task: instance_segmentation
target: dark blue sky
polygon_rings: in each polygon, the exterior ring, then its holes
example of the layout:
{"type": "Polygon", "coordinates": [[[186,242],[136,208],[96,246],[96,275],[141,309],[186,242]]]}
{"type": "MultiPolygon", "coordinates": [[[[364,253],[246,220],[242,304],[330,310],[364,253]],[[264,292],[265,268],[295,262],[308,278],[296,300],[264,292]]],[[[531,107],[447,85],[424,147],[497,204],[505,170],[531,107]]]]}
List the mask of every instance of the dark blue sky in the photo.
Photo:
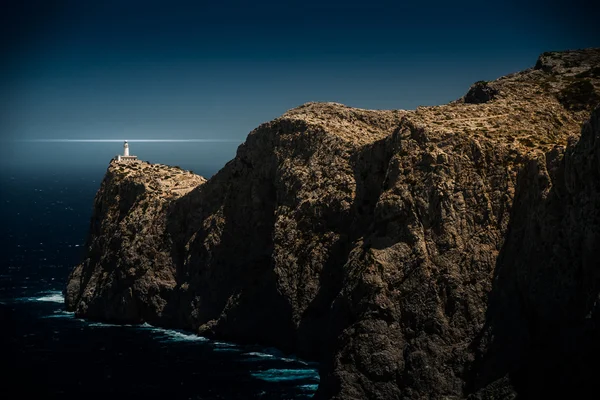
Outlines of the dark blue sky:
{"type": "Polygon", "coordinates": [[[405,108],[444,103],[462,96],[473,81],[493,78],[532,66],[542,51],[600,46],[598,25],[593,13],[576,2],[524,4],[504,2],[365,2],[339,1],[220,2],[138,1],[22,1],[6,1],[2,19],[2,76],[0,80],[0,122],[3,165],[13,166],[27,158],[29,165],[106,165],[110,157],[120,151],[120,145],[93,145],[81,143],[27,143],[27,152],[16,139],[64,138],[77,139],[209,138],[228,139],[230,143],[131,146],[134,153],[152,161],[177,163],[210,175],[230,158],[252,128],[308,101],[335,101],[362,108],[405,108]]]}

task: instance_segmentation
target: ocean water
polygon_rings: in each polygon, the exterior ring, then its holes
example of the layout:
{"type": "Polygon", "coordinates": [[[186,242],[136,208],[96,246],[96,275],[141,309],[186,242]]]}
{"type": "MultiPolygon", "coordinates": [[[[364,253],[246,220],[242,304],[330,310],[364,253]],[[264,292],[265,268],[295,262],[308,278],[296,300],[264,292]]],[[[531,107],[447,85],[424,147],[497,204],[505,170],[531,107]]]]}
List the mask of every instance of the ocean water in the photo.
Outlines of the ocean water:
{"type": "Polygon", "coordinates": [[[243,346],[206,339],[186,332],[143,325],[118,325],[98,323],[75,318],[73,314],[65,311],[62,292],[71,269],[81,258],[94,198],[105,170],[62,173],[43,172],[0,173],[0,363],[0,399],[40,398],[49,399],[101,398],[107,399],[310,399],[318,387],[319,377],[316,365],[282,354],[276,350],[257,346],[243,346]]]}

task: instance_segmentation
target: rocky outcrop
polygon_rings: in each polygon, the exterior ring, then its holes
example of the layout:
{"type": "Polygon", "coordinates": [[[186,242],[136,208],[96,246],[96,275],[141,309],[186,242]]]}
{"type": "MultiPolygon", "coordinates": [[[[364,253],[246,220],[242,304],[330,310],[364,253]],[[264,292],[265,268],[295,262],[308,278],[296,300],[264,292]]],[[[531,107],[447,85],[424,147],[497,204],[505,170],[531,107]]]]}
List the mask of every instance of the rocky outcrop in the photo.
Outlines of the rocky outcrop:
{"type": "Polygon", "coordinates": [[[479,104],[488,102],[494,99],[498,93],[498,90],[492,87],[485,81],[478,81],[470,88],[466,95],[464,99],[465,103],[479,104]]]}
{"type": "Polygon", "coordinates": [[[598,243],[598,125],[596,112],[578,142],[577,135],[592,106],[564,107],[560,92],[579,79],[589,80],[595,94],[600,86],[593,72],[600,64],[600,51],[592,50],[543,54],[535,68],[501,78],[488,84],[495,92],[483,101],[458,100],[447,105],[395,111],[360,110],[333,103],[309,103],[253,130],[233,160],[209,180],[181,171],[169,171],[163,166],[112,163],[97,195],[86,257],[71,275],[66,292],[67,307],[83,317],[124,322],[143,322],[190,329],[204,335],[275,346],[321,362],[320,398],[509,398],[518,394],[536,397],[551,392],[541,381],[551,375],[557,391],[579,384],[598,369],[584,370],[582,362],[598,355],[594,342],[597,289],[595,254],[598,243]]]}
{"type": "Polygon", "coordinates": [[[165,229],[167,222],[166,218],[169,207],[176,199],[205,182],[204,178],[178,168],[138,161],[123,163],[112,160],[95,199],[89,234],[86,245],[86,256],[83,262],[75,268],[69,277],[65,300],[68,309],[77,309],[78,314],[91,319],[109,320],[117,322],[142,322],[146,320],[160,323],[168,300],[176,283],[176,267],[173,261],[169,245],[171,241],[165,229]]]}

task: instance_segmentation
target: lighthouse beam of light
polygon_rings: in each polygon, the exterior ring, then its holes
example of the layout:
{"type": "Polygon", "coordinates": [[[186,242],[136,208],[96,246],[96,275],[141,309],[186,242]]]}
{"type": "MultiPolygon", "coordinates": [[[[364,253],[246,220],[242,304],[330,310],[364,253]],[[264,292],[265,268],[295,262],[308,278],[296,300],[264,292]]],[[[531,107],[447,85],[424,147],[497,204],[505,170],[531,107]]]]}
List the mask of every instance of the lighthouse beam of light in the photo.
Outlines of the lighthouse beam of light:
{"type": "Polygon", "coordinates": [[[194,142],[199,143],[239,143],[241,140],[231,139],[221,139],[208,138],[204,139],[20,139],[16,141],[23,142],[57,143],[91,143],[114,142],[122,142],[126,141],[130,142],[145,143],[190,143],[194,142]]]}

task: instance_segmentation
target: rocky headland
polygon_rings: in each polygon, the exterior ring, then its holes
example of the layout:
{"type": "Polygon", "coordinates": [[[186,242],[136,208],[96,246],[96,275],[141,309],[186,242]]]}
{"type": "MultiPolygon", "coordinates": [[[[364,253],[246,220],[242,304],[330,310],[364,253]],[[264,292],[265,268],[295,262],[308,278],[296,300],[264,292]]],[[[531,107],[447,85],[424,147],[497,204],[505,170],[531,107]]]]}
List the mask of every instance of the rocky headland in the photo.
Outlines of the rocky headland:
{"type": "Polygon", "coordinates": [[[476,82],[462,98],[445,105],[393,111],[361,110],[334,103],[308,103],[252,130],[231,161],[209,180],[177,168],[145,163],[111,163],[97,195],[84,260],[72,271],[66,291],[66,307],[84,318],[127,323],[147,323],[193,330],[199,334],[238,342],[267,344],[320,362],[321,383],[316,397],[327,399],[491,399],[567,397],[598,390],[600,348],[600,110],[600,49],[543,53],[533,68],[488,82],[476,82]]]}

